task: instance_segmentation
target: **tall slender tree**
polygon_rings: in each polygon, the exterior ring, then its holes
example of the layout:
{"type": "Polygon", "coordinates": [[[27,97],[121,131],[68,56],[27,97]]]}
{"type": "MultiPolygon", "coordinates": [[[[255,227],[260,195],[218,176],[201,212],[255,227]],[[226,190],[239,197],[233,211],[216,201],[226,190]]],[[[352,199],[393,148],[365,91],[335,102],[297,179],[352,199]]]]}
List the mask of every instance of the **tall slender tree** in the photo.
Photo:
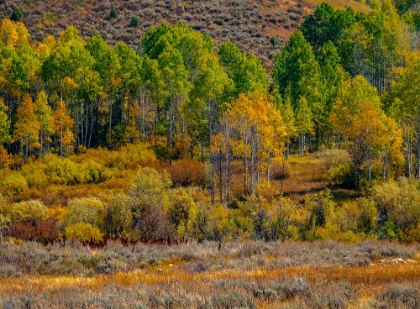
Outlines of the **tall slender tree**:
{"type": "Polygon", "coordinates": [[[25,161],[27,161],[31,149],[36,148],[40,148],[39,139],[40,124],[37,118],[36,111],[35,113],[36,108],[34,104],[30,95],[26,93],[23,98],[21,106],[17,110],[17,120],[14,126],[13,136],[15,140],[20,141],[21,149],[23,150],[25,161]]]}
{"type": "Polygon", "coordinates": [[[74,120],[70,116],[67,111],[66,105],[64,101],[60,101],[58,104],[56,109],[53,115],[53,128],[55,131],[58,140],[59,146],[59,154],[61,158],[64,154],[64,147],[66,147],[66,154],[68,154],[68,148],[74,141],[74,136],[72,132],[72,128],[74,124],[74,120]]]}

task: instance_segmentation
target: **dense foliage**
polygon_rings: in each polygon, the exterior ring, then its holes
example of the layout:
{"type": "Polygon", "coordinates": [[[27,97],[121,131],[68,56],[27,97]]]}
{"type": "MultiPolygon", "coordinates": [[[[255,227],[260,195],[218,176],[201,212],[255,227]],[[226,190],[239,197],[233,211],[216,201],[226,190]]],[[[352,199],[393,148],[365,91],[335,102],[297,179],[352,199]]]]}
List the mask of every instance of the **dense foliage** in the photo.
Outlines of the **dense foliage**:
{"type": "Polygon", "coordinates": [[[4,197],[0,202],[0,229],[2,234],[47,242],[62,237],[97,242],[111,238],[145,241],[177,237],[198,239],[247,238],[314,240],[329,238],[352,241],[373,237],[420,241],[420,216],[418,183],[412,178],[420,178],[420,106],[417,100],[420,56],[415,38],[416,32],[396,11],[390,2],[385,2],[367,14],[336,10],[326,4],[320,5],[313,14],[308,16],[275,59],[271,79],[255,54],[243,54],[235,44],[226,41],[216,50],[213,40],[181,23],[173,27],[165,23],[146,32],[137,51],[122,43],[110,47],[99,35],[83,41],[75,27],[66,28],[57,40],[51,35],[38,44],[29,42],[29,32],[22,22],[3,19],[0,26],[0,190],[4,197]],[[349,159],[329,166],[330,180],[337,185],[346,186],[364,194],[363,199],[335,201],[328,190],[307,197],[303,204],[277,194],[267,194],[273,187],[273,180],[286,178],[287,160],[290,152],[300,154],[328,149],[343,148],[349,159]],[[70,196],[60,193],[54,198],[39,200],[41,190],[61,191],[51,186],[87,186],[98,185],[98,191],[70,196]]]}

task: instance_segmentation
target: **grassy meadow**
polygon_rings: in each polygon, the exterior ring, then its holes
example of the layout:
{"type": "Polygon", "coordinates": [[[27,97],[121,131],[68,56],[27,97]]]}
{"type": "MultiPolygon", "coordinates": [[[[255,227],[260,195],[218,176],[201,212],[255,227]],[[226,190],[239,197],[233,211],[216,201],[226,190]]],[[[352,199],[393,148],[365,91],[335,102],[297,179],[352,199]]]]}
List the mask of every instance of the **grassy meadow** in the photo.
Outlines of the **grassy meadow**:
{"type": "Polygon", "coordinates": [[[20,244],[2,243],[0,253],[0,307],[5,308],[419,308],[420,298],[420,264],[419,245],[401,245],[388,242],[377,242],[373,241],[350,245],[330,241],[309,243],[299,242],[276,242],[245,241],[221,243],[220,247],[218,242],[191,243],[171,246],[137,244],[132,246],[124,246],[117,242],[112,242],[102,249],[93,249],[77,243],[45,246],[27,241],[20,244]]]}

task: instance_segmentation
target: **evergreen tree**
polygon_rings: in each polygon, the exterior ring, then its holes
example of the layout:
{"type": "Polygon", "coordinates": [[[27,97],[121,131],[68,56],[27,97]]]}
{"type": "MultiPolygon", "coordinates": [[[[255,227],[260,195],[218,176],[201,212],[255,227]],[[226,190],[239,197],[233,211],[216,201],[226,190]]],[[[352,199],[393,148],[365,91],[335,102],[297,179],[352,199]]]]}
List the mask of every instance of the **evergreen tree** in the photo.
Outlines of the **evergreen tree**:
{"type": "Polygon", "coordinates": [[[20,21],[22,17],[22,13],[20,9],[21,8],[16,7],[12,12],[10,19],[13,21],[20,21]]]}
{"type": "Polygon", "coordinates": [[[110,19],[114,19],[118,17],[118,12],[114,4],[111,4],[111,7],[109,17],[110,19]]]}

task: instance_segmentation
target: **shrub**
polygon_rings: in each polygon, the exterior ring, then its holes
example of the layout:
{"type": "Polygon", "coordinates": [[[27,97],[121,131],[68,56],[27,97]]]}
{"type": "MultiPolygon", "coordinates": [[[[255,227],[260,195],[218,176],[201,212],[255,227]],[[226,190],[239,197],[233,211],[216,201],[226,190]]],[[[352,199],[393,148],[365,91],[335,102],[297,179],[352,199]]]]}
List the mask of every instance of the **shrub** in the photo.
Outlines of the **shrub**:
{"type": "Polygon", "coordinates": [[[148,240],[168,237],[172,235],[172,230],[164,210],[169,206],[169,200],[167,192],[168,187],[172,184],[167,174],[160,174],[155,170],[151,168],[140,168],[131,185],[128,191],[128,195],[133,199],[133,209],[137,223],[137,228],[144,240],[148,240]]]}
{"type": "Polygon", "coordinates": [[[132,228],[133,224],[133,214],[132,209],[133,205],[133,201],[127,194],[123,193],[115,194],[113,198],[110,202],[107,215],[106,230],[107,236],[124,238],[126,239],[130,239],[130,232],[132,228]]]}
{"type": "Polygon", "coordinates": [[[72,162],[69,158],[60,158],[54,155],[47,155],[44,159],[45,164],[46,162],[46,167],[44,171],[48,177],[50,183],[57,184],[62,184],[71,185],[85,183],[85,170],[81,166],[76,163],[72,162]]]}
{"type": "Polygon", "coordinates": [[[29,187],[31,188],[35,188],[40,189],[45,188],[48,184],[48,178],[44,171],[46,167],[46,164],[41,160],[40,160],[26,164],[22,167],[22,174],[25,178],[27,181],[29,187]]]}
{"type": "Polygon", "coordinates": [[[78,198],[70,200],[68,204],[68,213],[64,222],[68,225],[75,224],[81,222],[88,223],[94,226],[101,226],[103,223],[103,219],[105,216],[105,210],[104,206],[100,200],[96,198],[92,197],[87,197],[83,198],[78,198]]]}
{"type": "Polygon", "coordinates": [[[86,155],[82,155],[76,160],[72,160],[76,157],[68,158],[59,158],[58,156],[49,154],[41,162],[37,162],[26,167],[24,167],[23,174],[27,177],[30,184],[38,188],[43,187],[46,182],[57,184],[71,185],[93,183],[101,183],[112,177],[112,173],[110,169],[107,168],[93,159],[86,155]]]}
{"type": "Polygon", "coordinates": [[[187,186],[194,185],[202,185],[204,181],[205,171],[205,164],[194,160],[188,159],[184,159],[178,161],[171,165],[167,169],[169,173],[174,184],[175,185],[187,186]]]}
{"type": "Polygon", "coordinates": [[[56,221],[51,219],[49,220],[41,220],[36,222],[32,222],[18,223],[12,226],[11,226],[9,230],[12,236],[18,239],[21,239],[33,241],[37,241],[45,244],[47,243],[51,243],[59,238],[59,229],[56,221]]]}
{"type": "Polygon", "coordinates": [[[388,309],[407,308],[416,309],[420,308],[420,291],[418,285],[406,286],[397,284],[393,284],[386,289],[375,297],[375,300],[372,305],[373,308],[384,308],[388,309]]]}
{"type": "Polygon", "coordinates": [[[351,158],[349,154],[346,150],[340,149],[327,149],[317,153],[317,157],[321,159],[325,165],[327,169],[329,169],[334,166],[336,166],[342,164],[350,163],[351,162],[351,158]]]}
{"type": "Polygon", "coordinates": [[[34,222],[38,220],[46,219],[47,215],[47,209],[40,201],[34,200],[30,200],[28,201],[24,201],[17,203],[10,204],[6,204],[3,208],[3,214],[10,217],[12,223],[34,222]]]}
{"type": "Polygon", "coordinates": [[[90,160],[85,162],[84,162],[82,166],[83,167],[86,174],[84,178],[87,183],[99,183],[103,182],[112,177],[112,173],[111,171],[95,161],[90,160]]]}
{"type": "Polygon", "coordinates": [[[273,160],[270,165],[270,170],[271,178],[278,180],[288,178],[290,175],[290,167],[287,161],[285,161],[273,160]]]}
{"type": "Polygon", "coordinates": [[[109,152],[111,160],[109,163],[109,167],[116,167],[120,169],[124,169],[127,168],[135,170],[141,167],[147,166],[151,164],[156,161],[156,157],[153,151],[149,150],[147,144],[138,143],[140,144],[129,144],[120,148],[116,153],[109,152]]]}
{"type": "Polygon", "coordinates": [[[0,146],[0,169],[7,169],[9,166],[11,162],[11,160],[9,155],[6,149],[2,146],[0,146]]]}
{"type": "Polygon", "coordinates": [[[130,23],[130,27],[135,27],[139,26],[140,22],[138,17],[137,16],[133,16],[131,19],[130,23]]]}
{"type": "Polygon", "coordinates": [[[272,285],[273,290],[276,290],[279,295],[281,299],[288,300],[292,300],[297,297],[304,299],[310,299],[312,291],[310,286],[306,279],[302,277],[296,277],[290,278],[286,278],[280,282],[272,285]]]}
{"type": "Polygon", "coordinates": [[[305,205],[308,210],[310,210],[311,214],[309,220],[309,225],[312,227],[318,226],[322,227],[325,226],[333,211],[335,204],[332,200],[331,192],[329,190],[325,190],[325,191],[307,198],[305,205]]]}
{"type": "Polygon", "coordinates": [[[397,183],[393,182],[390,182],[379,185],[373,187],[372,192],[372,198],[378,209],[378,222],[380,226],[383,226],[384,222],[389,221],[394,222],[399,229],[405,231],[416,226],[420,220],[420,193],[417,187],[417,182],[411,183],[406,179],[400,178],[397,183]]]}
{"type": "Polygon", "coordinates": [[[347,187],[349,187],[353,186],[352,170],[352,166],[351,163],[343,163],[345,164],[340,164],[330,167],[328,171],[328,177],[329,181],[333,183],[333,184],[340,185],[347,187]]]}
{"type": "Polygon", "coordinates": [[[66,238],[70,239],[74,239],[78,240],[82,242],[87,242],[91,241],[96,242],[102,241],[103,237],[103,236],[98,228],[91,225],[92,224],[81,222],[77,222],[79,223],[72,224],[66,227],[65,232],[65,234],[66,238]]]}
{"type": "Polygon", "coordinates": [[[4,170],[0,172],[0,193],[7,197],[10,197],[24,192],[28,190],[28,183],[27,181],[20,171],[12,171],[4,170]]]}
{"type": "Polygon", "coordinates": [[[234,291],[230,293],[223,295],[213,295],[207,307],[212,308],[240,308],[257,309],[256,305],[251,298],[247,295],[239,292],[234,291]]]}
{"type": "Polygon", "coordinates": [[[278,41],[277,38],[273,37],[271,37],[270,42],[273,47],[276,47],[278,45],[278,41]]]}
{"type": "Polygon", "coordinates": [[[188,230],[192,223],[191,221],[194,215],[197,211],[197,209],[193,199],[184,189],[180,188],[174,190],[171,194],[170,198],[171,202],[167,212],[169,217],[170,222],[174,225],[175,229],[178,229],[180,236],[185,236],[188,230]]]}

